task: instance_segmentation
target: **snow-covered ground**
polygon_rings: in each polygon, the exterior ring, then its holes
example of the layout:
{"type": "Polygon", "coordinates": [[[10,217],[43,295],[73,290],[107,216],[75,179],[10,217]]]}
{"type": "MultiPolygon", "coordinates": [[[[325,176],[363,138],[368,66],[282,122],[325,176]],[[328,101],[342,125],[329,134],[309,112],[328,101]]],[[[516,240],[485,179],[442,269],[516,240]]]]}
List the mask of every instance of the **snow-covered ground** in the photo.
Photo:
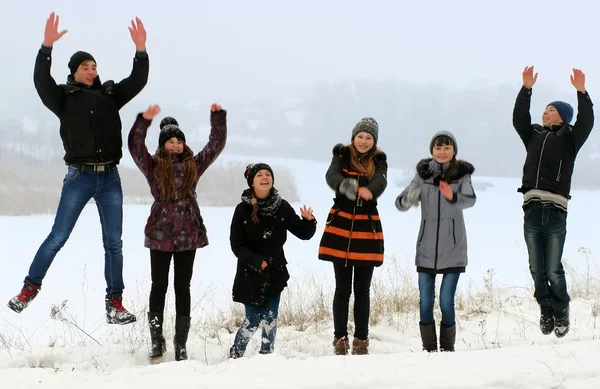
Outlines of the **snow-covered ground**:
{"type": "MultiPolygon", "coordinates": [[[[104,388],[108,386],[151,388],[256,388],[551,388],[596,388],[600,386],[598,295],[573,300],[571,333],[562,340],[540,334],[537,325],[538,311],[528,291],[530,284],[522,227],[521,197],[516,191],[519,179],[474,177],[474,183],[479,189],[477,205],[466,212],[470,265],[459,283],[460,289],[491,290],[486,312],[459,311],[456,354],[427,354],[420,351],[417,311],[386,317],[371,328],[370,356],[332,356],[332,322],[316,323],[305,329],[283,327],[278,331],[275,354],[267,356],[257,355],[259,337],[254,338],[244,359],[227,360],[227,351],[234,337],[229,331],[199,325],[203,317],[229,309],[231,287],[236,261],[230,250],[228,237],[232,208],[201,207],[211,245],[198,251],[192,284],[194,315],[189,343],[190,361],[174,363],[171,350],[160,365],[151,365],[147,360],[145,321],[123,327],[107,326],[104,321],[103,249],[96,207],[88,204],[68,242],[58,255],[35,302],[19,316],[4,305],[19,290],[33,255],[53,224],[53,215],[22,217],[0,217],[3,253],[0,263],[0,388],[104,388]],[[50,318],[51,306],[59,306],[68,299],[60,320],[50,318]]],[[[286,248],[292,279],[287,298],[311,294],[305,284],[307,277],[329,291],[333,288],[332,266],[317,259],[318,242],[333,194],[323,181],[327,164],[287,159],[260,158],[274,166],[277,187],[277,165],[293,169],[303,203],[312,206],[319,223],[317,234],[309,243],[289,238],[286,248]]],[[[412,264],[420,214],[418,210],[400,214],[392,205],[406,177],[399,171],[391,170],[387,192],[379,200],[386,241],[386,263],[375,273],[384,283],[392,268],[392,258],[414,275],[412,264]]],[[[124,225],[125,305],[143,317],[150,284],[149,254],[143,246],[143,229],[150,207],[146,205],[126,205],[124,225]]],[[[600,212],[594,205],[599,193],[575,191],[570,206],[568,234],[564,257],[572,278],[587,274],[589,258],[592,277],[598,273],[592,253],[598,249],[597,231],[592,227],[600,212]]],[[[222,155],[220,162],[242,158],[222,155]]],[[[172,336],[172,323],[167,326],[167,336],[172,336]]],[[[173,294],[168,295],[172,311],[173,294]]]]}

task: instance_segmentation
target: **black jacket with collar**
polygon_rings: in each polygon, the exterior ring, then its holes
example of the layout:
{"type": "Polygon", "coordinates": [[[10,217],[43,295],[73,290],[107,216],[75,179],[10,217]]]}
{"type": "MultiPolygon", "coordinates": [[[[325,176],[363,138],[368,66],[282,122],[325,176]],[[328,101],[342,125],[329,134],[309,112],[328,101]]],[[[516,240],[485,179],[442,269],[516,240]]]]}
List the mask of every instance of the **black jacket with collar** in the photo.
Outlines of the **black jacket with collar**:
{"type": "Polygon", "coordinates": [[[386,154],[380,150],[372,156],[376,170],[374,175],[370,181],[366,175],[355,172],[351,165],[351,153],[350,146],[339,143],[334,146],[332,161],[326,173],[326,182],[336,193],[335,202],[339,204],[345,204],[351,206],[355,203],[347,199],[339,190],[340,185],[344,179],[349,177],[357,179],[359,187],[366,187],[373,193],[373,199],[368,201],[363,201],[363,206],[377,206],[377,200],[383,193],[387,186],[387,173],[388,167],[386,154]]]}
{"type": "Polygon", "coordinates": [[[230,228],[230,243],[232,251],[237,258],[237,267],[232,290],[233,301],[256,307],[263,307],[267,297],[281,293],[286,286],[290,277],[287,267],[287,261],[284,251],[288,231],[301,240],[310,240],[316,232],[316,219],[308,220],[298,216],[293,208],[286,200],[282,199],[280,206],[274,216],[259,216],[259,223],[255,224],[251,219],[252,207],[244,202],[239,203],[235,209],[230,228]],[[270,263],[264,270],[260,270],[263,259],[270,263]]]}
{"type": "Polygon", "coordinates": [[[52,48],[42,46],[36,58],[34,72],[34,85],[44,105],[60,119],[60,134],[65,151],[64,161],[68,164],[78,164],[114,161],[118,163],[122,156],[122,127],[119,110],[142,90],[147,83],[149,70],[148,54],[144,51],[136,53],[131,74],[120,82],[108,81],[102,84],[97,76],[92,86],[83,85],[74,81],[70,75],[66,84],[57,85],[50,73],[52,48]]]}
{"type": "Polygon", "coordinates": [[[590,134],[594,124],[593,104],[588,93],[577,92],[578,106],[578,114],[574,125],[566,124],[550,128],[531,123],[530,107],[532,90],[522,86],[517,98],[513,112],[513,125],[528,151],[523,169],[522,186],[517,190],[524,193],[532,189],[538,189],[548,191],[570,199],[571,180],[576,156],[590,134]]]}

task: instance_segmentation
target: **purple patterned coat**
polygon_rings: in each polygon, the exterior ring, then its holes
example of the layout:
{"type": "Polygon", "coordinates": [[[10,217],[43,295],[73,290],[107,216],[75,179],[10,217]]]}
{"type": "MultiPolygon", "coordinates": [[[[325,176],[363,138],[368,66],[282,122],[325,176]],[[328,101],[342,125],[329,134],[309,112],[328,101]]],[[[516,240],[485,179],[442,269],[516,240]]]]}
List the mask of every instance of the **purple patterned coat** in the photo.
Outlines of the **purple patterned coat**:
{"type": "MultiPolygon", "coordinates": [[[[225,147],[227,135],[226,111],[211,112],[210,122],[211,130],[208,143],[194,158],[197,168],[197,176],[192,188],[193,197],[160,202],[160,183],[153,173],[155,164],[145,144],[147,131],[152,121],[145,120],[140,113],[129,134],[128,141],[128,146],[133,159],[146,178],[150,187],[151,193],[155,200],[151,207],[151,211],[144,230],[145,236],[144,246],[151,249],[169,252],[175,252],[192,250],[209,245],[205,227],[196,198],[196,186],[199,178],[216,159],[225,147]]],[[[185,174],[183,164],[179,161],[173,161],[173,167],[176,189],[180,189],[184,184],[185,174]]]]}

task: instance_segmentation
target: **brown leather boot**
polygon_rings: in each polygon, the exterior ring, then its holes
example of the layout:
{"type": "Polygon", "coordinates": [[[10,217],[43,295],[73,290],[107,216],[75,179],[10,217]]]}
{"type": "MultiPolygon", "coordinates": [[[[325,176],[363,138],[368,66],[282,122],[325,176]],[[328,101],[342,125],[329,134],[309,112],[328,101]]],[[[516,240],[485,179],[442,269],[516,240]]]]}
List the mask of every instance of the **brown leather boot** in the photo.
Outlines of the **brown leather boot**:
{"type": "Polygon", "coordinates": [[[353,340],[352,347],[352,355],[368,355],[369,340],[368,338],[363,340],[355,337],[353,340]]]}
{"type": "Polygon", "coordinates": [[[348,354],[349,346],[349,341],[347,337],[342,337],[340,338],[334,337],[333,343],[335,355],[346,355],[348,354]]]}

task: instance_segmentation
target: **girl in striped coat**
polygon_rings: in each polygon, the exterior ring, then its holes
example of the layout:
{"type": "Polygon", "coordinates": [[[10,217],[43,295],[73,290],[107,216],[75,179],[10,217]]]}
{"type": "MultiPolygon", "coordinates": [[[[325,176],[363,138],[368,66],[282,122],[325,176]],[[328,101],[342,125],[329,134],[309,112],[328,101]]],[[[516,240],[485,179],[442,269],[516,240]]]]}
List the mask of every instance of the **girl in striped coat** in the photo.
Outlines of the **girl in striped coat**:
{"type": "Polygon", "coordinates": [[[319,259],[333,262],[336,284],[333,306],[334,327],[335,327],[333,346],[336,355],[346,355],[349,349],[348,332],[347,327],[350,297],[353,285],[355,297],[354,312],[355,329],[352,347],[352,354],[368,354],[368,329],[370,305],[370,288],[374,267],[383,265],[384,241],[382,227],[377,208],[377,199],[384,191],[387,185],[387,164],[386,155],[377,148],[378,124],[373,118],[363,118],[357,123],[352,132],[351,143],[347,146],[339,144],[334,147],[332,161],[326,175],[327,184],[336,192],[334,204],[329,213],[319,249],[319,259]],[[353,272],[355,281],[352,286],[353,272]]]}

